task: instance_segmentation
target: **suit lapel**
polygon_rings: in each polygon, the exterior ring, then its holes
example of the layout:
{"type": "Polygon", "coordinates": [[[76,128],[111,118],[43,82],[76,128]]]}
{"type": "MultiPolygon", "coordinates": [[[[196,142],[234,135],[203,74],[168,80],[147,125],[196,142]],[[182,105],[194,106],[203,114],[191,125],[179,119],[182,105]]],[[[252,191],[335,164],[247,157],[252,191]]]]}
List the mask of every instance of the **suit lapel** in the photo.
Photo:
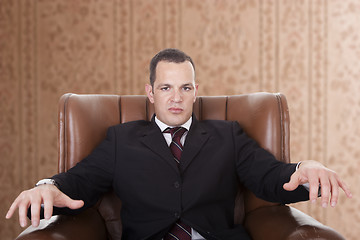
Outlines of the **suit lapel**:
{"type": "Polygon", "coordinates": [[[207,131],[201,126],[195,117],[193,117],[193,122],[188,134],[186,138],[185,144],[181,159],[181,164],[180,164],[182,172],[186,170],[186,169],[194,158],[203,147],[204,145],[207,141],[209,137],[209,135],[207,131]]]}
{"type": "MultiPolygon", "coordinates": [[[[153,117],[151,124],[148,125],[143,132],[141,140],[144,144],[156,154],[160,156],[162,160],[166,161],[177,173],[179,173],[179,169],[175,160],[174,159],[170,149],[167,145],[163,135],[156,124],[153,117]]],[[[193,122],[186,138],[185,144],[181,159],[181,171],[184,172],[194,158],[203,147],[209,137],[208,133],[201,125],[193,115],[193,122]]]]}
{"type": "Polygon", "coordinates": [[[142,136],[141,140],[143,143],[145,145],[150,149],[156,154],[160,156],[162,160],[166,161],[178,174],[179,172],[179,168],[178,170],[177,164],[173,158],[173,156],[170,149],[167,145],[163,135],[154,121],[154,119],[152,119],[151,124],[149,124],[143,132],[143,136],[142,136]]]}

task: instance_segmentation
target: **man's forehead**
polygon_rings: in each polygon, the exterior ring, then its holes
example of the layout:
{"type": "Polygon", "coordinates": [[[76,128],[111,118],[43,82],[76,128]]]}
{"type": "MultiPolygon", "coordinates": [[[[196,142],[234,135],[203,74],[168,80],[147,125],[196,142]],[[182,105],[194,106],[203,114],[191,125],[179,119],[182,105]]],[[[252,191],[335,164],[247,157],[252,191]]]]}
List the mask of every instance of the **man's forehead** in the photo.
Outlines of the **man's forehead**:
{"type": "Polygon", "coordinates": [[[158,79],[157,79],[151,87],[154,89],[159,89],[164,87],[175,88],[182,88],[186,87],[195,88],[196,86],[196,85],[195,81],[191,81],[183,83],[184,82],[180,82],[172,81],[173,82],[162,81],[158,79]]]}
{"type": "Polygon", "coordinates": [[[179,62],[167,61],[159,61],[156,67],[156,71],[157,70],[160,68],[166,68],[164,69],[171,67],[182,66],[186,65],[190,67],[194,72],[194,68],[190,61],[179,62]]]}
{"type": "MultiPolygon", "coordinates": [[[[178,82],[169,82],[163,81],[165,82],[159,82],[161,81],[157,82],[155,80],[155,84],[161,86],[170,86],[177,85],[179,84],[175,84],[178,82]]],[[[180,83],[179,85],[182,86],[194,86],[195,84],[192,80],[192,82],[191,81],[184,83],[180,83]]]]}

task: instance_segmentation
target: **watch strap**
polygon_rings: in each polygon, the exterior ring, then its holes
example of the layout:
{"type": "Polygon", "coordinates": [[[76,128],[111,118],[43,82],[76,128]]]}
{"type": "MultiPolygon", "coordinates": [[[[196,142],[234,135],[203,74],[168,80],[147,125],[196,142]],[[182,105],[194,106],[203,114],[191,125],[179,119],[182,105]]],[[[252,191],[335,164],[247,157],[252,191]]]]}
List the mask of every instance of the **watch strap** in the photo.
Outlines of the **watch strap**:
{"type": "Polygon", "coordinates": [[[46,184],[50,185],[53,185],[57,187],[58,189],[59,187],[59,186],[54,179],[43,179],[39,181],[35,184],[35,187],[37,187],[41,185],[48,185],[46,184]]]}

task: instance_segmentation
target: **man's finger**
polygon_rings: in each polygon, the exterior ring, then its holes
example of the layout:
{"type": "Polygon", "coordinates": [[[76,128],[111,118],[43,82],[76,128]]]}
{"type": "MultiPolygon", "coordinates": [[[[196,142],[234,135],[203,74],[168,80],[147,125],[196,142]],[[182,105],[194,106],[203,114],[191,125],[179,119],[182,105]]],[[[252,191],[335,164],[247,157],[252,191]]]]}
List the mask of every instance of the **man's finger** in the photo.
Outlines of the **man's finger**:
{"type": "Polygon", "coordinates": [[[78,209],[82,207],[83,207],[84,203],[82,200],[74,200],[72,199],[66,195],[62,193],[61,192],[61,196],[54,204],[54,206],[61,207],[67,207],[71,209],[78,209]]]}
{"type": "Polygon", "coordinates": [[[330,198],[332,187],[331,183],[330,182],[329,177],[326,175],[320,175],[320,179],[321,193],[321,197],[322,207],[326,208],[328,205],[330,198]]]}
{"type": "Polygon", "coordinates": [[[335,207],[337,203],[339,195],[339,185],[337,179],[335,177],[331,177],[330,179],[331,187],[332,191],[331,189],[331,194],[330,205],[333,207],[335,207]]]}
{"type": "Polygon", "coordinates": [[[44,198],[43,203],[44,201],[44,216],[46,220],[50,219],[53,213],[53,199],[51,198],[44,198]]]}
{"type": "Polygon", "coordinates": [[[315,177],[314,174],[309,174],[309,198],[312,203],[316,202],[317,197],[318,199],[319,187],[319,181],[318,177],[315,177]]]}
{"type": "Polygon", "coordinates": [[[71,202],[69,202],[68,206],[69,208],[75,210],[73,209],[78,209],[84,206],[84,202],[81,200],[72,200],[71,198],[71,202]]]}
{"type": "Polygon", "coordinates": [[[39,200],[33,200],[31,204],[31,222],[33,227],[37,227],[39,225],[40,219],[41,200],[41,199],[39,200]]]}
{"type": "Polygon", "coordinates": [[[13,215],[17,208],[17,198],[12,204],[9,209],[6,215],[6,219],[10,219],[13,215]]]}
{"type": "Polygon", "coordinates": [[[25,226],[26,228],[27,222],[27,213],[29,205],[30,204],[22,203],[21,204],[20,203],[18,207],[19,209],[19,220],[20,226],[24,228],[25,226]]]}
{"type": "Polygon", "coordinates": [[[284,189],[288,191],[292,191],[296,189],[300,184],[299,176],[299,172],[294,172],[291,176],[289,182],[284,184],[283,187],[284,189]]]}
{"type": "Polygon", "coordinates": [[[84,206],[84,201],[80,200],[72,200],[71,204],[69,206],[70,209],[78,209],[84,206]]]}
{"type": "Polygon", "coordinates": [[[341,180],[337,177],[337,180],[340,188],[343,189],[343,190],[347,196],[348,198],[352,198],[352,194],[349,187],[345,184],[345,182],[341,180]]]}

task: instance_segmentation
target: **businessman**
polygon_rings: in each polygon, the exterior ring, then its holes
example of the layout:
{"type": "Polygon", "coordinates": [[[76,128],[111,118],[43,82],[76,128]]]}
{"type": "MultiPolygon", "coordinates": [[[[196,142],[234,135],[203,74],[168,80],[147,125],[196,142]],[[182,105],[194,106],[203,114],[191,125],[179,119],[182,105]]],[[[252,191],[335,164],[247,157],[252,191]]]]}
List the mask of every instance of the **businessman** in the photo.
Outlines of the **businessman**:
{"type": "Polygon", "coordinates": [[[36,187],[21,193],[15,200],[7,213],[6,218],[10,218],[18,208],[20,225],[24,228],[27,224],[27,211],[31,209],[31,221],[33,226],[38,226],[40,218],[40,209],[44,207],[44,218],[49,219],[53,213],[53,207],[72,209],[84,209],[95,204],[101,195],[112,189],[122,201],[121,215],[123,226],[123,239],[225,239],[229,236],[241,239],[250,239],[242,225],[234,226],[234,203],[239,183],[243,184],[257,196],[265,200],[284,204],[306,200],[316,201],[320,189],[322,206],[326,208],[329,204],[334,207],[337,203],[340,189],[344,191],[348,198],[352,197],[351,191],[335,172],[315,161],[305,160],[295,164],[287,164],[276,160],[273,155],[258,146],[256,142],[247,136],[237,122],[211,120],[199,122],[193,114],[193,104],[197,96],[198,86],[195,80],[195,67],[191,58],[182,51],[175,49],[164,49],[154,56],[150,63],[150,83],[145,86],[147,96],[154,105],[155,113],[151,121],[136,121],[109,127],[105,140],[87,157],[67,172],[39,181],[36,187]]]}

